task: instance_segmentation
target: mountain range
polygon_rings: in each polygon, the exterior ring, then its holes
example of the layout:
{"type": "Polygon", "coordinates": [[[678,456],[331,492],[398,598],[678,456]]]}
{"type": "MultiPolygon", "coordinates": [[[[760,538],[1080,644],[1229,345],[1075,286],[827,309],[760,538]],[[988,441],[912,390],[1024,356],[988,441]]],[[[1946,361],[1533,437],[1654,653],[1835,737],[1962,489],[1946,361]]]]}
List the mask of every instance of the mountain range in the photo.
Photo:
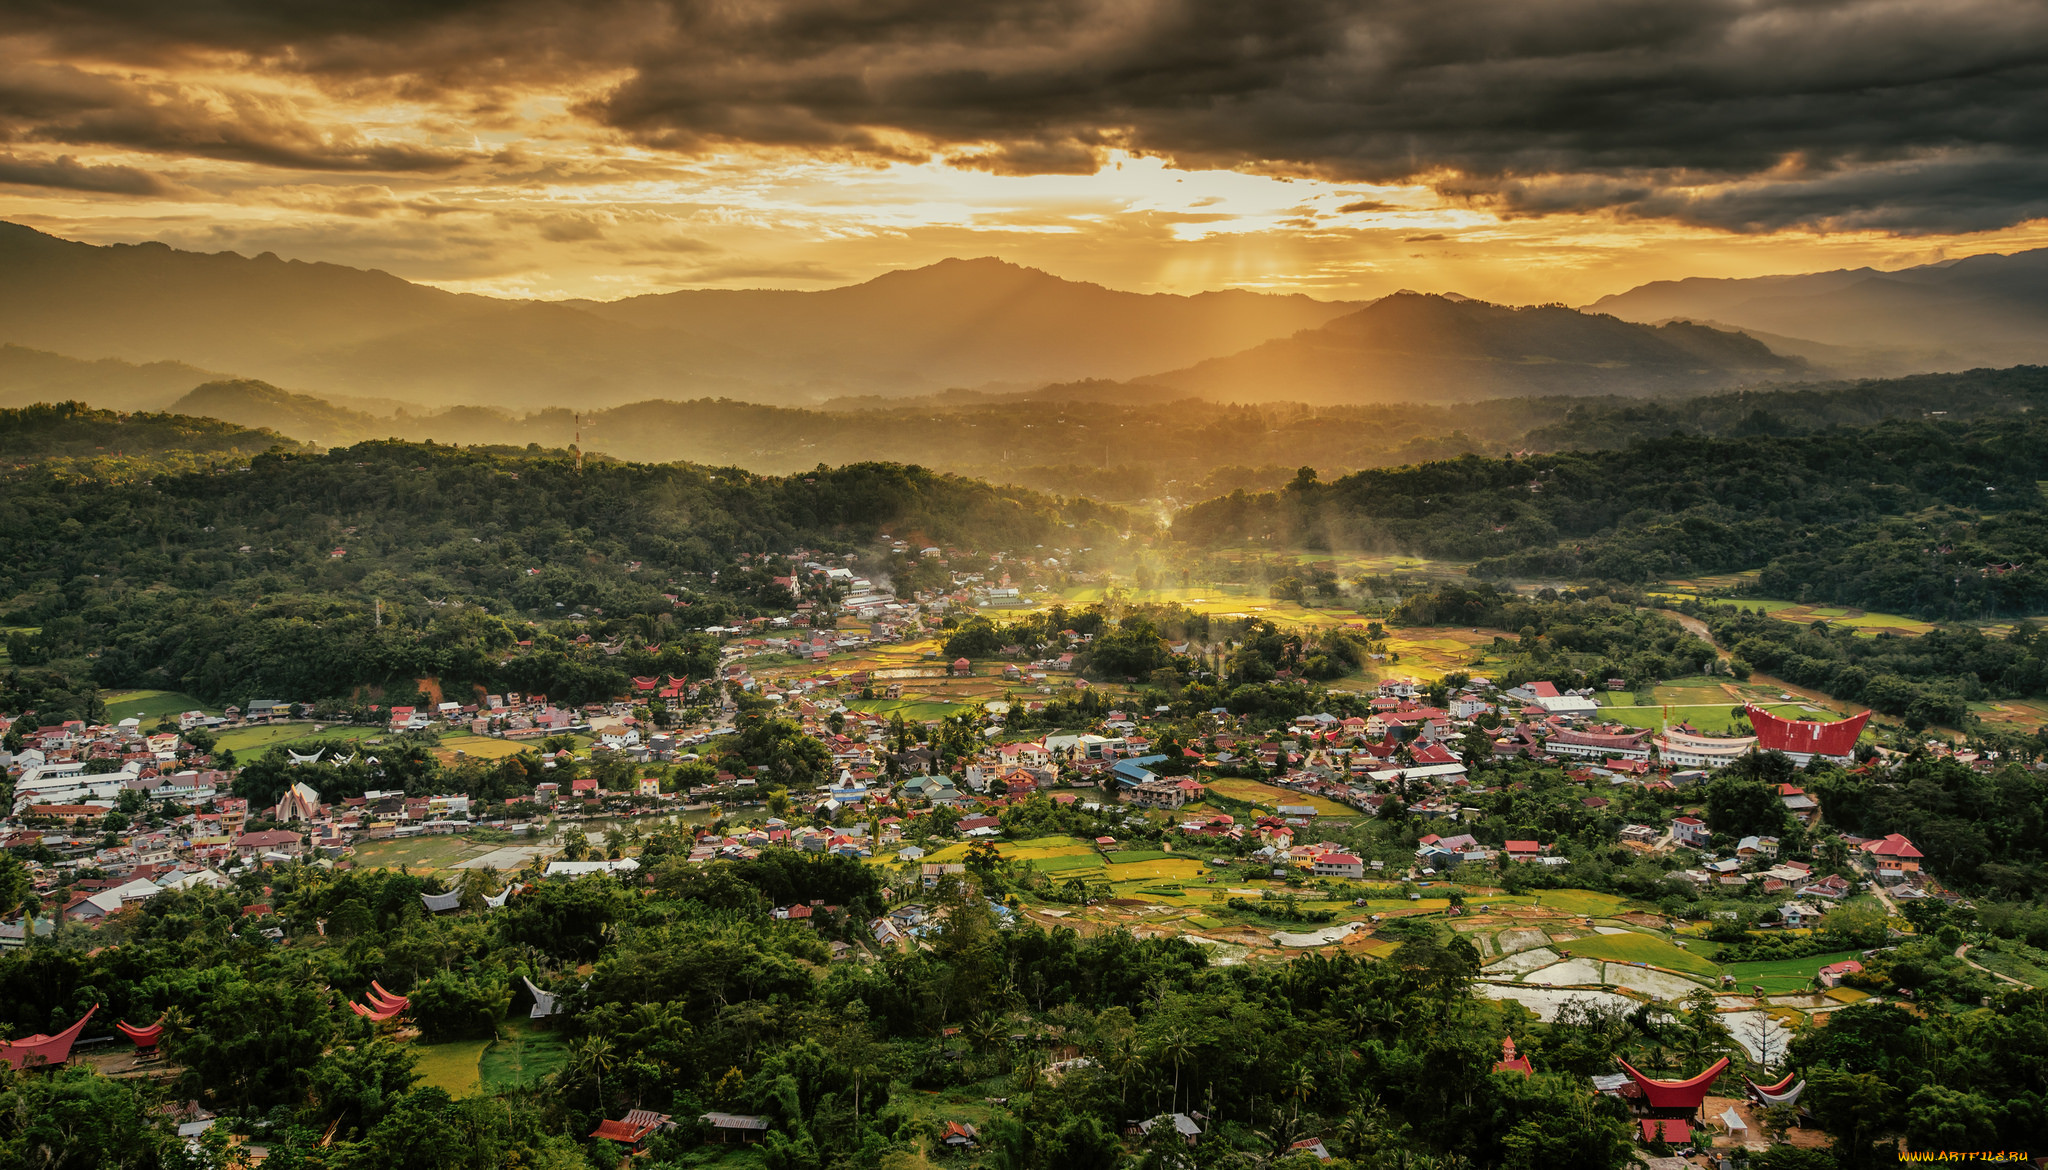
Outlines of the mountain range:
{"type": "Polygon", "coordinates": [[[1693,325],[1646,325],[1554,306],[1518,310],[1452,296],[1397,295],[1362,304],[1236,291],[1183,295],[1124,293],[992,259],[950,260],[827,291],[694,290],[599,302],[518,301],[452,293],[375,271],[261,256],[183,252],[158,243],[95,246],[0,223],[0,344],[0,402],[72,397],[122,409],[166,404],[201,381],[252,379],[333,399],[351,396],[415,410],[470,405],[520,412],[559,407],[587,410],[641,401],[716,398],[797,405],[850,396],[887,400],[963,387],[1014,393],[1054,385],[1061,400],[1165,401],[1181,395],[1240,402],[1449,402],[1510,395],[1691,392],[1801,374],[1807,365],[1740,334],[1693,325]]]}
{"type": "Polygon", "coordinates": [[[1684,319],[1752,332],[1781,352],[1799,355],[1843,373],[1879,375],[1920,371],[2048,363],[2048,248],[2009,254],[1989,254],[1890,271],[1862,268],[1797,275],[1736,279],[1695,278],[1653,282],[1597,301],[1587,309],[1642,323],[1684,319]]]}
{"type": "Polygon", "coordinates": [[[1299,401],[1318,404],[1372,402],[1452,402],[1527,395],[1693,393],[1805,373],[1806,361],[1777,354],[1755,338],[1685,322],[1649,326],[1559,306],[1509,307],[1458,297],[1403,292],[1391,295],[1322,326],[1147,379],[1189,395],[1229,401],[1299,401]]]}

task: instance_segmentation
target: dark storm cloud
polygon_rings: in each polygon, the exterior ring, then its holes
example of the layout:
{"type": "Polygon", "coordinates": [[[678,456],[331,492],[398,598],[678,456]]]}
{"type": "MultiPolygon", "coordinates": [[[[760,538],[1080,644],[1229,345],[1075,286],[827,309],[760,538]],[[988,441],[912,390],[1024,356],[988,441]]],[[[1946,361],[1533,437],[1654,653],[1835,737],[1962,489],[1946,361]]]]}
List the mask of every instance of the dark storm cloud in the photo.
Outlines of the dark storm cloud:
{"type": "Polygon", "coordinates": [[[430,171],[448,169],[466,160],[463,153],[371,141],[347,127],[321,129],[284,98],[209,90],[197,92],[177,84],[108,76],[65,65],[50,66],[0,57],[0,140],[111,147],[184,157],[201,157],[300,169],[334,171],[430,171]]]}
{"type": "Polygon", "coordinates": [[[172,186],[159,177],[135,168],[117,165],[83,165],[68,154],[51,159],[27,159],[0,153],[0,183],[103,193],[134,195],[155,195],[170,192],[172,186]]]}
{"type": "Polygon", "coordinates": [[[67,51],[104,57],[222,50],[341,83],[411,89],[621,74],[625,79],[582,112],[643,143],[691,153],[734,144],[784,146],[875,159],[942,157],[957,165],[1010,173],[1088,171],[1118,148],[1164,156],[1185,167],[1237,167],[1382,183],[1419,181],[1508,214],[1600,210],[1743,230],[1858,225],[1903,232],[1992,228],[2041,214],[2038,175],[2048,136],[2048,6],[2033,0],[1097,0],[653,0],[285,5],[247,0],[171,5],[130,0],[117,4],[33,4],[25,23],[67,51]]]}

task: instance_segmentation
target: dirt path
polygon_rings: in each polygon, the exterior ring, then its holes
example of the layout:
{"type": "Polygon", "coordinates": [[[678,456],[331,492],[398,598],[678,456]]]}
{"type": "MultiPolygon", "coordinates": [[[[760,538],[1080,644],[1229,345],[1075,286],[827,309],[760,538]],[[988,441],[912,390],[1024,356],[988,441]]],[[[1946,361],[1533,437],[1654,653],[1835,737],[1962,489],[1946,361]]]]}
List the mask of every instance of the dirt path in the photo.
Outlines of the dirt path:
{"type": "Polygon", "coordinates": [[[1970,949],[1970,944],[1963,944],[1958,947],[1954,953],[1955,957],[1964,962],[1967,966],[1991,976],[1996,979],[2026,989],[2031,989],[2031,985],[2016,979],[1991,970],[1967,958],[1966,952],[1970,949]]]}

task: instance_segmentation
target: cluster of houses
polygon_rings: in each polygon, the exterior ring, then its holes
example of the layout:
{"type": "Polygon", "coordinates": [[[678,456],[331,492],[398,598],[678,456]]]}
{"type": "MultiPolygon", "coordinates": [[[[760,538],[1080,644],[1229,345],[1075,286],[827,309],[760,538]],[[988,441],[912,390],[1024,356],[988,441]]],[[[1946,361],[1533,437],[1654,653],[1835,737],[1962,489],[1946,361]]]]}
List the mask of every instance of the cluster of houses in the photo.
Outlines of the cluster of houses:
{"type": "MultiPolygon", "coordinates": [[[[846,706],[847,693],[885,680],[824,672],[756,680],[742,655],[721,664],[719,680],[766,695],[822,745],[830,759],[830,781],[817,791],[795,794],[790,820],[697,842],[693,859],[744,858],[771,847],[861,857],[902,850],[900,814],[923,807],[955,809],[963,836],[996,835],[1001,808],[1042,795],[1095,808],[1092,790],[1109,786],[1122,804],[1175,812],[1206,797],[1207,786],[1188,774],[1247,773],[1301,797],[1276,809],[1183,817],[1170,829],[1185,838],[1253,846],[1252,857],[1319,877],[1354,878],[1378,868],[1330,843],[1306,843],[1320,808],[1332,803],[1375,816],[1396,802],[1411,815],[1442,822],[1445,832],[1425,835],[1414,857],[1418,877],[1503,860],[1540,866],[1566,864],[1545,841],[1515,840],[1491,848],[1456,830],[1485,781],[1470,774],[1469,734],[1482,714],[1499,716],[1491,758],[1538,757],[1567,763],[1582,781],[1678,790],[1704,777],[1713,764],[1731,744],[1836,757],[1852,745],[1861,719],[1821,725],[1753,713],[1760,735],[1741,740],[1701,736],[1681,726],[1662,733],[1601,723],[1594,693],[1536,682],[1505,689],[1477,677],[1432,704],[1413,680],[1388,679],[1357,715],[1307,714],[1276,732],[1259,732],[1221,707],[1208,713],[1208,734],[1164,753],[1148,728],[1157,712],[1111,710],[1089,730],[995,743],[1003,716],[992,715],[989,743],[965,759],[893,740],[890,719],[846,706]]],[[[320,772],[346,758],[292,753],[306,777],[259,817],[282,827],[259,834],[241,832],[251,810],[230,795],[230,778],[177,733],[145,731],[132,719],[110,727],[79,723],[22,728],[23,749],[1,759],[15,785],[14,823],[69,864],[157,879],[300,855],[339,858],[358,840],[465,831],[473,824],[467,796],[416,797],[374,792],[341,801],[322,800],[320,772]],[[106,844],[103,822],[130,790],[170,814],[158,829],[106,844]]],[[[709,737],[648,726],[633,712],[650,698],[730,700],[677,677],[634,679],[630,693],[611,703],[562,708],[541,695],[510,693],[377,713],[393,731],[426,728],[525,740],[574,730],[597,739],[593,751],[648,764],[697,759],[692,749],[709,737]]],[[[1720,857],[1700,817],[1680,814],[1665,827],[1626,825],[1620,842],[1647,850],[1690,848],[1705,854],[1684,876],[1699,883],[1787,894],[1787,922],[1851,891],[1842,877],[1813,878],[1799,863],[1777,861],[1775,839],[1748,838],[1720,857]]],[[[673,810],[678,802],[751,800],[760,783],[750,770],[730,765],[683,792],[636,773],[630,792],[599,792],[596,778],[573,770],[508,803],[506,824],[541,815],[673,810]]],[[[1917,850],[1888,838],[1862,850],[1873,877],[1906,897],[1925,896],[1917,850]]],[[[1812,824],[1819,811],[1810,795],[1788,784],[1780,796],[1790,814],[1812,824]]],[[[294,705],[265,699],[233,714],[239,722],[282,717],[294,705]]],[[[811,630],[780,641],[809,650],[834,636],[811,630]]],[[[858,587],[849,570],[815,561],[807,569],[858,587]]],[[[219,720],[194,711],[179,721],[188,730],[219,720]]],[[[1054,671],[1072,666],[1070,657],[1032,665],[1054,671]]],[[[752,649],[750,638],[728,644],[728,654],[752,649]]],[[[351,750],[375,752],[372,738],[351,750]]]]}

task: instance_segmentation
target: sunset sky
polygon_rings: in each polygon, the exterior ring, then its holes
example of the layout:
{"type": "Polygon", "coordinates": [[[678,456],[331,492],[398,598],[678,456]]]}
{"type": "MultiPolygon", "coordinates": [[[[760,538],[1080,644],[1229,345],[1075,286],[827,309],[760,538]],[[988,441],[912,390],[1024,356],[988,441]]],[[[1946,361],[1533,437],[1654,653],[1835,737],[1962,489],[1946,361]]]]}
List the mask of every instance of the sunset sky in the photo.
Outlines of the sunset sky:
{"type": "Polygon", "coordinates": [[[1186,292],[1234,286],[1358,298],[1411,287],[1509,301],[1582,303],[1651,279],[1903,264],[2048,245],[2048,10],[2034,0],[1484,0],[1431,2],[970,0],[594,0],[388,0],[319,4],[256,0],[23,1],[0,16],[0,217],[87,242],[147,241],[376,267],[452,289],[522,296],[607,298],[686,286],[822,288],[952,256],[991,255],[1123,289],[1186,292]]]}

